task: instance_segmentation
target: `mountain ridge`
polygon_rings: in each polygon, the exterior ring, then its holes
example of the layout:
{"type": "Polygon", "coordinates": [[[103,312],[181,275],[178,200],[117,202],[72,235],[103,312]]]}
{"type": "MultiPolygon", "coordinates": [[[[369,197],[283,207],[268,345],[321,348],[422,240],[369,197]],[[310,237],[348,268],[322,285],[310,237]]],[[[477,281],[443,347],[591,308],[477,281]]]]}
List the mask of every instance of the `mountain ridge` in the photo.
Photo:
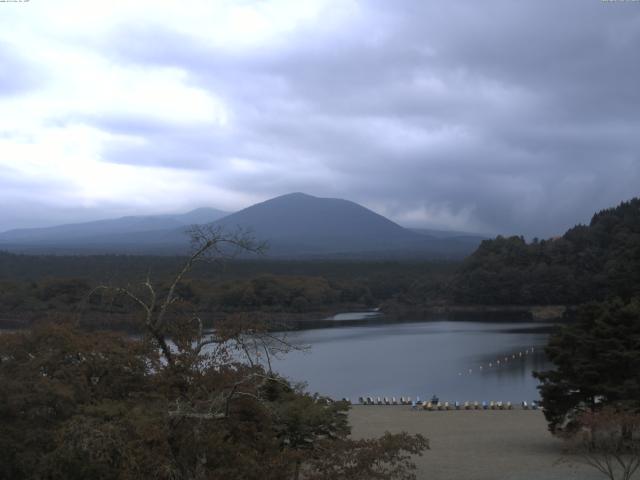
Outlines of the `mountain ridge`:
{"type": "Polygon", "coordinates": [[[68,223],[45,227],[22,228],[8,230],[0,233],[0,241],[14,240],[21,241],[39,238],[54,239],[63,239],[79,233],[85,237],[103,234],[124,233],[163,230],[199,223],[207,223],[206,217],[210,223],[229,214],[228,212],[206,207],[202,207],[180,214],[170,214],[148,215],[128,216],[75,223],[68,223]]]}
{"type": "Polygon", "coordinates": [[[30,253],[62,250],[77,253],[155,253],[166,254],[187,253],[189,243],[184,229],[190,224],[207,223],[230,231],[241,228],[250,230],[256,239],[267,242],[270,246],[268,253],[270,257],[333,257],[408,256],[448,258],[459,258],[472,252],[480,241],[437,237],[414,232],[363,206],[346,199],[315,197],[298,191],[257,203],[237,212],[225,215],[215,209],[198,209],[179,215],[137,216],[36,229],[21,229],[0,234],[0,249],[30,253]],[[211,213],[220,213],[220,218],[211,219],[211,213]],[[212,220],[203,223],[202,218],[212,220]]]}

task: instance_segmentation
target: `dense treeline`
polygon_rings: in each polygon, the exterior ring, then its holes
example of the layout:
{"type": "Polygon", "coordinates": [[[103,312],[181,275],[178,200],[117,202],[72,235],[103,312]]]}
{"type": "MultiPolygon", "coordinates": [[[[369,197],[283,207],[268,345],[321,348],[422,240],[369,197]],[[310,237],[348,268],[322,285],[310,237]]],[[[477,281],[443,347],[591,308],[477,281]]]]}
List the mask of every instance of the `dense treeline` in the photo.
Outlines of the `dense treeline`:
{"type": "Polygon", "coordinates": [[[561,237],[548,240],[534,240],[528,244],[522,237],[499,238],[483,241],[478,250],[466,260],[451,285],[451,299],[458,303],[493,304],[574,304],[616,296],[627,299],[640,293],[640,199],[635,198],[614,208],[604,210],[594,215],[589,225],[579,225],[569,230],[561,237]]]}
{"type": "MultiPolygon", "coordinates": [[[[181,298],[199,309],[207,311],[239,311],[259,309],[265,311],[290,311],[303,312],[337,304],[354,303],[369,305],[374,301],[368,288],[356,282],[330,282],[321,277],[299,277],[263,275],[251,279],[214,282],[198,281],[190,281],[180,284],[181,298]]],[[[62,311],[79,305],[88,298],[90,307],[96,308],[100,305],[96,297],[88,297],[94,285],[85,279],[70,278],[46,279],[39,282],[0,282],[0,311],[7,313],[13,311],[40,311],[55,310],[62,311]]],[[[108,308],[119,307],[118,303],[109,302],[108,308]]]]}
{"type": "MultiPolygon", "coordinates": [[[[414,262],[302,261],[234,260],[219,264],[203,263],[195,266],[190,279],[179,285],[182,304],[185,310],[197,311],[207,323],[216,315],[242,312],[285,313],[289,314],[316,313],[372,307],[395,298],[414,300],[415,292],[427,285],[440,285],[453,274],[457,264],[449,263],[414,262]]],[[[131,303],[122,298],[109,298],[96,294],[88,296],[97,285],[140,285],[148,276],[164,288],[184,258],[179,257],[129,256],[114,255],[89,257],[33,256],[0,253],[0,318],[6,326],[24,324],[24,318],[36,319],[68,312],[82,312],[82,317],[98,325],[107,325],[107,316],[111,317],[109,325],[117,325],[116,316],[133,312],[131,303]]]]}
{"type": "MultiPolygon", "coordinates": [[[[231,259],[221,263],[204,263],[195,266],[189,278],[216,281],[220,280],[245,279],[265,275],[313,276],[326,278],[330,280],[351,279],[368,279],[379,288],[391,288],[396,284],[405,285],[422,276],[434,273],[453,272],[460,262],[413,260],[364,261],[356,260],[274,260],[257,257],[253,259],[231,259]]],[[[145,278],[148,274],[154,278],[163,278],[173,275],[184,261],[185,257],[177,256],[129,255],[96,255],[82,256],[34,255],[16,254],[0,251],[0,280],[21,281],[38,281],[44,278],[81,278],[94,282],[107,282],[120,283],[145,278]]]]}

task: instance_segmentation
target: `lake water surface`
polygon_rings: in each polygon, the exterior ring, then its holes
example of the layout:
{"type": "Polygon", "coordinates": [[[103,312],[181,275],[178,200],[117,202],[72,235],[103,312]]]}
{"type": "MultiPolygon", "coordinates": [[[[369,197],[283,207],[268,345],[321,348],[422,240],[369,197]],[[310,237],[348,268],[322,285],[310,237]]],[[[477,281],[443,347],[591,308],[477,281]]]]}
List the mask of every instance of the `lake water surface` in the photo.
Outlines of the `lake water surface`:
{"type": "Polygon", "coordinates": [[[537,382],[531,375],[531,371],[549,368],[543,352],[552,324],[513,322],[471,322],[442,320],[406,323],[365,323],[361,325],[296,331],[287,333],[288,340],[297,346],[307,345],[311,348],[306,352],[295,351],[274,362],[274,369],[294,381],[307,381],[309,390],[336,398],[348,397],[354,401],[360,396],[406,396],[428,398],[435,394],[443,401],[487,401],[494,400],[518,402],[538,399],[537,382]]]}

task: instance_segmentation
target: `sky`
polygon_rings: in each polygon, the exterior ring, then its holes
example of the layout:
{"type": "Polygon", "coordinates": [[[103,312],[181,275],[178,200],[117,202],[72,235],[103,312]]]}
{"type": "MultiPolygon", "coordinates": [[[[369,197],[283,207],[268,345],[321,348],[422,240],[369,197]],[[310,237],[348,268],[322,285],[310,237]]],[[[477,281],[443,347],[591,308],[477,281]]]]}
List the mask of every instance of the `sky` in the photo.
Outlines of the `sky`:
{"type": "Polygon", "coordinates": [[[422,0],[244,0],[99,2],[34,0],[0,3],[0,230],[127,215],[178,212],[204,206],[233,211],[281,194],[300,191],[318,196],[353,200],[406,226],[545,237],[557,235],[577,223],[588,222],[594,212],[640,194],[640,1],[567,0],[541,1],[487,0],[428,1],[422,0]]]}

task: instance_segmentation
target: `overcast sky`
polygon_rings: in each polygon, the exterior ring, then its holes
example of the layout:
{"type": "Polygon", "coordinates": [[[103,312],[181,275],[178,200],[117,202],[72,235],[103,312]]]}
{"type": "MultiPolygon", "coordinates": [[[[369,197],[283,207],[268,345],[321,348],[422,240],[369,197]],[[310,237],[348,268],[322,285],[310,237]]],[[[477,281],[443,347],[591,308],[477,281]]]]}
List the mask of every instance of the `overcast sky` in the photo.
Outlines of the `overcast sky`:
{"type": "Polygon", "coordinates": [[[640,194],[640,1],[392,0],[286,0],[86,2],[32,0],[24,3],[0,3],[0,230],[128,214],[176,212],[205,205],[231,211],[274,196],[295,191],[354,200],[405,225],[546,237],[560,233],[577,222],[587,222],[594,211],[640,194]]]}

